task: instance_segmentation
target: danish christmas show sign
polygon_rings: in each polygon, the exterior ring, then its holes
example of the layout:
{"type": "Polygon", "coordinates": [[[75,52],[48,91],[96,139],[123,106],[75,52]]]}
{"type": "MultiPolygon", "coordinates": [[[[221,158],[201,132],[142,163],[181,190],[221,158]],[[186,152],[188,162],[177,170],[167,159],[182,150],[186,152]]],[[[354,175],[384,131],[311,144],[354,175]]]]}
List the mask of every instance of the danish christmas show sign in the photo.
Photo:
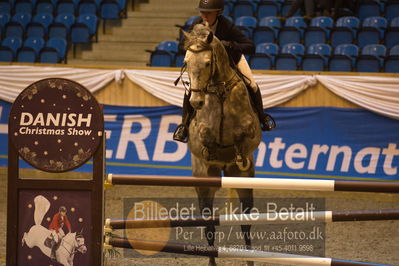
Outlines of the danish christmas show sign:
{"type": "Polygon", "coordinates": [[[24,89],[14,102],[10,111],[8,127],[9,137],[8,168],[7,265],[83,265],[102,265],[103,208],[104,146],[104,125],[102,109],[92,94],[80,84],[63,78],[49,78],[35,82],[24,89]],[[40,171],[38,171],[39,178],[24,177],[18,166],[20,158],[38,170],[50,173],[50,178],[40,178],[40,171]],[[61,172],[68,172],[87,163],[92,158],[92,177],[81,179],[73,178],[73,173],[60,175],[61,172]]]}

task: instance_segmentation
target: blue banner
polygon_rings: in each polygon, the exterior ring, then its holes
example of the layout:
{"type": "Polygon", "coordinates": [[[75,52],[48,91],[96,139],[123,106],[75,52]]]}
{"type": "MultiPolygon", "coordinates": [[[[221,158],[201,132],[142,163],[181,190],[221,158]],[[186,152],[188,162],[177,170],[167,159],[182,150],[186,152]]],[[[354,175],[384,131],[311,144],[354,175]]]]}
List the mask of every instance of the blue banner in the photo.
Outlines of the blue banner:
{"type": "MultiPolygon", "coordinates": [[[[267,110],[276,119],[277,127],[274,131],[263,133],[263,140],[255,154],[256,176],[264,177],[365,180],[399,180],[398,168],[399,164],[399,122],[362,109],[352,109],[325,107],[289,108],[278,107],[267,110]]],[[[191,157],[186,144],[173,141],[172,136],[174,130],[181,120],[181,109],[173,106],[161,107],[133,107],[104,105],[106,136],[107,173],[166,175],[176,175],[187,176],[191,175],[191,157]]],[[[11,104],[0,100],[0,166],[7,166],[7,122],[11,104]]],[[[91,163],[76,170],[86,172],[91,170],[91,163]]],[[[26,163],[21,163],[21,167],[28,167],[26,163]]]]}

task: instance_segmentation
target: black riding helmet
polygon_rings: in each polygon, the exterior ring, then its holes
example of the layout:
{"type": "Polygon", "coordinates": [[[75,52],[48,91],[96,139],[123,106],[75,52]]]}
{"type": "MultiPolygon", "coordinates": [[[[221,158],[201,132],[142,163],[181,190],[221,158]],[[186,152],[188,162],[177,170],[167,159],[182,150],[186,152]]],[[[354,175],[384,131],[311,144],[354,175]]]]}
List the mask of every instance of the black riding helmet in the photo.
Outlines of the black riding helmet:
{"type": "Polygon", "coordinates": [[[219,11],[223,11],[224,7],[224,0],[200,0],[197,10],[200,11],[206,12],[219,11]]]}

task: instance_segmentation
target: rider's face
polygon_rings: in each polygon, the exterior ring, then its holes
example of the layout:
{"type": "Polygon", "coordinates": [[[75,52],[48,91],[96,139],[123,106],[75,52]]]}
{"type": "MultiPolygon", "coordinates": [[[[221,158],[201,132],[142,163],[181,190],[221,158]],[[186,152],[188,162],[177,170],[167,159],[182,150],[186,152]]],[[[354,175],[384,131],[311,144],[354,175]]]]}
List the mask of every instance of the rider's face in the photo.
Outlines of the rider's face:
{"type": "Polygon", "coordinates": [[[63,216],[67,215],[66,214],[66,212],[62,211],[59,213],[63,216]]]}
{"type": "Polygon", "coordinates": [[[201,11],[201,17],[204,21],[208,22],[211,27],[216,21],[219,11],[201,11]]]}

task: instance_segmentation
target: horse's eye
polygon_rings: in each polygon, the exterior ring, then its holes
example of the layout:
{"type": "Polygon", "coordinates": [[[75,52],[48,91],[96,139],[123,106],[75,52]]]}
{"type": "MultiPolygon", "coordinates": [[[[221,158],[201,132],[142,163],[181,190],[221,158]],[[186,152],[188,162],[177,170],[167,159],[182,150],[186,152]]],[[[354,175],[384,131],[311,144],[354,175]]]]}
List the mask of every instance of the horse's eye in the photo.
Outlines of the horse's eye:
{"type": "Polygon", "coordinates": [[[205,66],[208,67],[210,66],[210,62],[206,62],[205,66]]]}

